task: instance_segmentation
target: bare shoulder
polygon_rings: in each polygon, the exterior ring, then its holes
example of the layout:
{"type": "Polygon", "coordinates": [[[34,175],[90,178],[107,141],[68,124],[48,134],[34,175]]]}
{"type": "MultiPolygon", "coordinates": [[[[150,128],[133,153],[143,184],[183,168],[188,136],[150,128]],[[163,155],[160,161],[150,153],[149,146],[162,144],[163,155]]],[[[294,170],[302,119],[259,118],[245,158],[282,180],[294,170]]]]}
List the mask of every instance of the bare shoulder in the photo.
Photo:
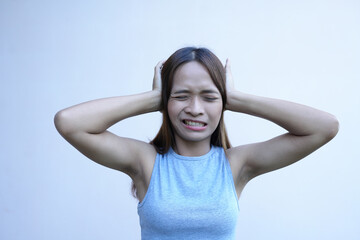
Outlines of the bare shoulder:
{"type": "Polygon", "coordinates": [[[138,161],[140,170],[141,171],[146,175],[149,175],[150,178],[152,172],[156,157],[157,153],[154,146],[149,143],[141,142],[139,145],[139,157],[138,161]]]}
{"type": "Polygon", "coordinates": [[[239,146],[230,148],[225,150],[226,155],[229,161],[231,168],[235,184],[235,185],[242,184],[246,184],[250,179],[251,174],[250,173],[250,168],[248,168],[246,164],[246,160],[248,155],[248,145],[241,145],[239,146]]]}
{"type": "Polygon", "coordinates": [[[152,172],[153,167],[157,153],[153,145],[149,143],[131,138],[127,138],[117,137],[118,144],[113,149],[115,154],[117,154],[117,158],[124,164],[122,169],[117,169],[127,174],[133,179],[138,176],[143,177],[142,175],[147,175],[152,172]],[[129,167],[127,170],[125,166],[129,167]]]}
{"type": "Polygon", "coordinates": [[[154,146],[150,144],[136,139],[120,137],[109,132],[105,132],[102,140],[97,140],[98,156],[91,159],[105,166],[121,171],[128,175],[133,181],[136,187],[136,194],[139,199],[143,199],[147,191],[150,181],[156,158],[157,153],[154,146]]]}
{"type": "Polygon", "coordinates": [[[136,188],[136,195],[140,202],[143,200],[147,191],[151,178],[156,159],[157,153],[154,146],[148,143],[143,142],[135,140],[132,140],[138,149],[136,165],[132,167],[136,170],[128,174],[132,179],[136,188]]]}

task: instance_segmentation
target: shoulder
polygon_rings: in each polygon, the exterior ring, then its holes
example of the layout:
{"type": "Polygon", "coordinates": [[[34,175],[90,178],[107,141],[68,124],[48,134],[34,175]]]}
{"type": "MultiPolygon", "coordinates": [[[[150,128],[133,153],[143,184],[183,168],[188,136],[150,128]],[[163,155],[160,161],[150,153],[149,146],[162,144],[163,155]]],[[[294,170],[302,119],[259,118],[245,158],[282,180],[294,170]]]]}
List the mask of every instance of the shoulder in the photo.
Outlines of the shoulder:
{"type": "Polygon", "coordinates": [[[118,144],[114,145],[112,149],[113,151],[113,157],[119,164],[117,169],[127,174],[133,179],[138,178],[142,178],[142,175],[147,175],[147,172],[151,171],[156,157],[157,153],[153,145],[149,143],[134,139],[128,138],[120,138],[118,144]]]}
{"type": "Polygon", "coordinates": [[[242,146],[232,147],[224,150],[227,157],[230,163],[235,164],[239,164],[243,162],[245,162],[246,156],[246,146],[244,145],[240,145],[242,146]]]}
{"type": "Polygon", "coordinates": [[[230,148],[225,150],[225,153],[230,165],[234,180],[237,183],[242,182],[246,182],[250,180],[251,176],[250,168],[248,167],[246,163],[247,163],[248,150],[247,145],[241,145],[239,146],[230,148]]]}
{"type": "Polygon", "coordinates": [[[135,144],[137,145],[135,151],[138,166],[134,167],[137,169],[136,173],[148,172],[150,171],[151,173],[157,154],[157,152],[155,148],[152,144],[140,141],[135,144]]]}

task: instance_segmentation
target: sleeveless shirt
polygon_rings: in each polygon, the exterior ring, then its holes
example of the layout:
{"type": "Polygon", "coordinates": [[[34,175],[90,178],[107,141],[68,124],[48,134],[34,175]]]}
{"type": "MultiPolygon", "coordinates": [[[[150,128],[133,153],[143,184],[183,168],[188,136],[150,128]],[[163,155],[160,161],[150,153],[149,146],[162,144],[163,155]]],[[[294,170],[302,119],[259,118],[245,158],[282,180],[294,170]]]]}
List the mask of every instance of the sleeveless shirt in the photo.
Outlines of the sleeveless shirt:
{"type": "Polygon", "coordinates": [[[189,240],[194,239],[199,240],[203,239],[212,240],[225,240],[235,239],[235,232],[239,209],[238,200],[230,166],[225,154],[224,149],[220,147],[212,146],[210,151],[204,155],[196,157],[188,157],[179,155],[171,149],[165,154],[157,154],[149,186],[146,194],[142,202],[138,204],[138,213],[140,221],[142,240],[174,240],[185,239],[189,240]]]}

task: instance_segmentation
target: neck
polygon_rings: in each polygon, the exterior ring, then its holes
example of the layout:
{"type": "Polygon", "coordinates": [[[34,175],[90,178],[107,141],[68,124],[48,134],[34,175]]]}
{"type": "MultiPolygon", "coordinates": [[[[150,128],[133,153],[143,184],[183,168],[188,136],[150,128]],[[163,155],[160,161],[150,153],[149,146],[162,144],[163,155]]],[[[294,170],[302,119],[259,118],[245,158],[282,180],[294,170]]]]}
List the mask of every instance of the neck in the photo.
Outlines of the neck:
{"type": "Polygon", "coordinates": [[[208,141],[194,142],[190,142],[176,141],[176,146],[175,144],[174,151],[178,154],[184,156],[191,156],[195,157],[196,156],[200,156],[204,155],[210,151],[211,147],[210,142],[208,141]]]}

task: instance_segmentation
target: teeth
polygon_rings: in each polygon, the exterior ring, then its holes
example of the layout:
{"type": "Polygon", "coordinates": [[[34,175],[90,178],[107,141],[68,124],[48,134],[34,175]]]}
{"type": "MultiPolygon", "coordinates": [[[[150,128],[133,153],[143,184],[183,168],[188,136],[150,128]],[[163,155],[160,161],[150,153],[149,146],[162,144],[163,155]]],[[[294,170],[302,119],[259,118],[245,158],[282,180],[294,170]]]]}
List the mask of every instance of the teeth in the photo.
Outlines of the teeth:
{"type": "Polygon", "coordinates": [[[189,121],[185,120],[185,124],[186,124],[190,126],[203,127],[205,124],[202,123],[189,121]]]}

